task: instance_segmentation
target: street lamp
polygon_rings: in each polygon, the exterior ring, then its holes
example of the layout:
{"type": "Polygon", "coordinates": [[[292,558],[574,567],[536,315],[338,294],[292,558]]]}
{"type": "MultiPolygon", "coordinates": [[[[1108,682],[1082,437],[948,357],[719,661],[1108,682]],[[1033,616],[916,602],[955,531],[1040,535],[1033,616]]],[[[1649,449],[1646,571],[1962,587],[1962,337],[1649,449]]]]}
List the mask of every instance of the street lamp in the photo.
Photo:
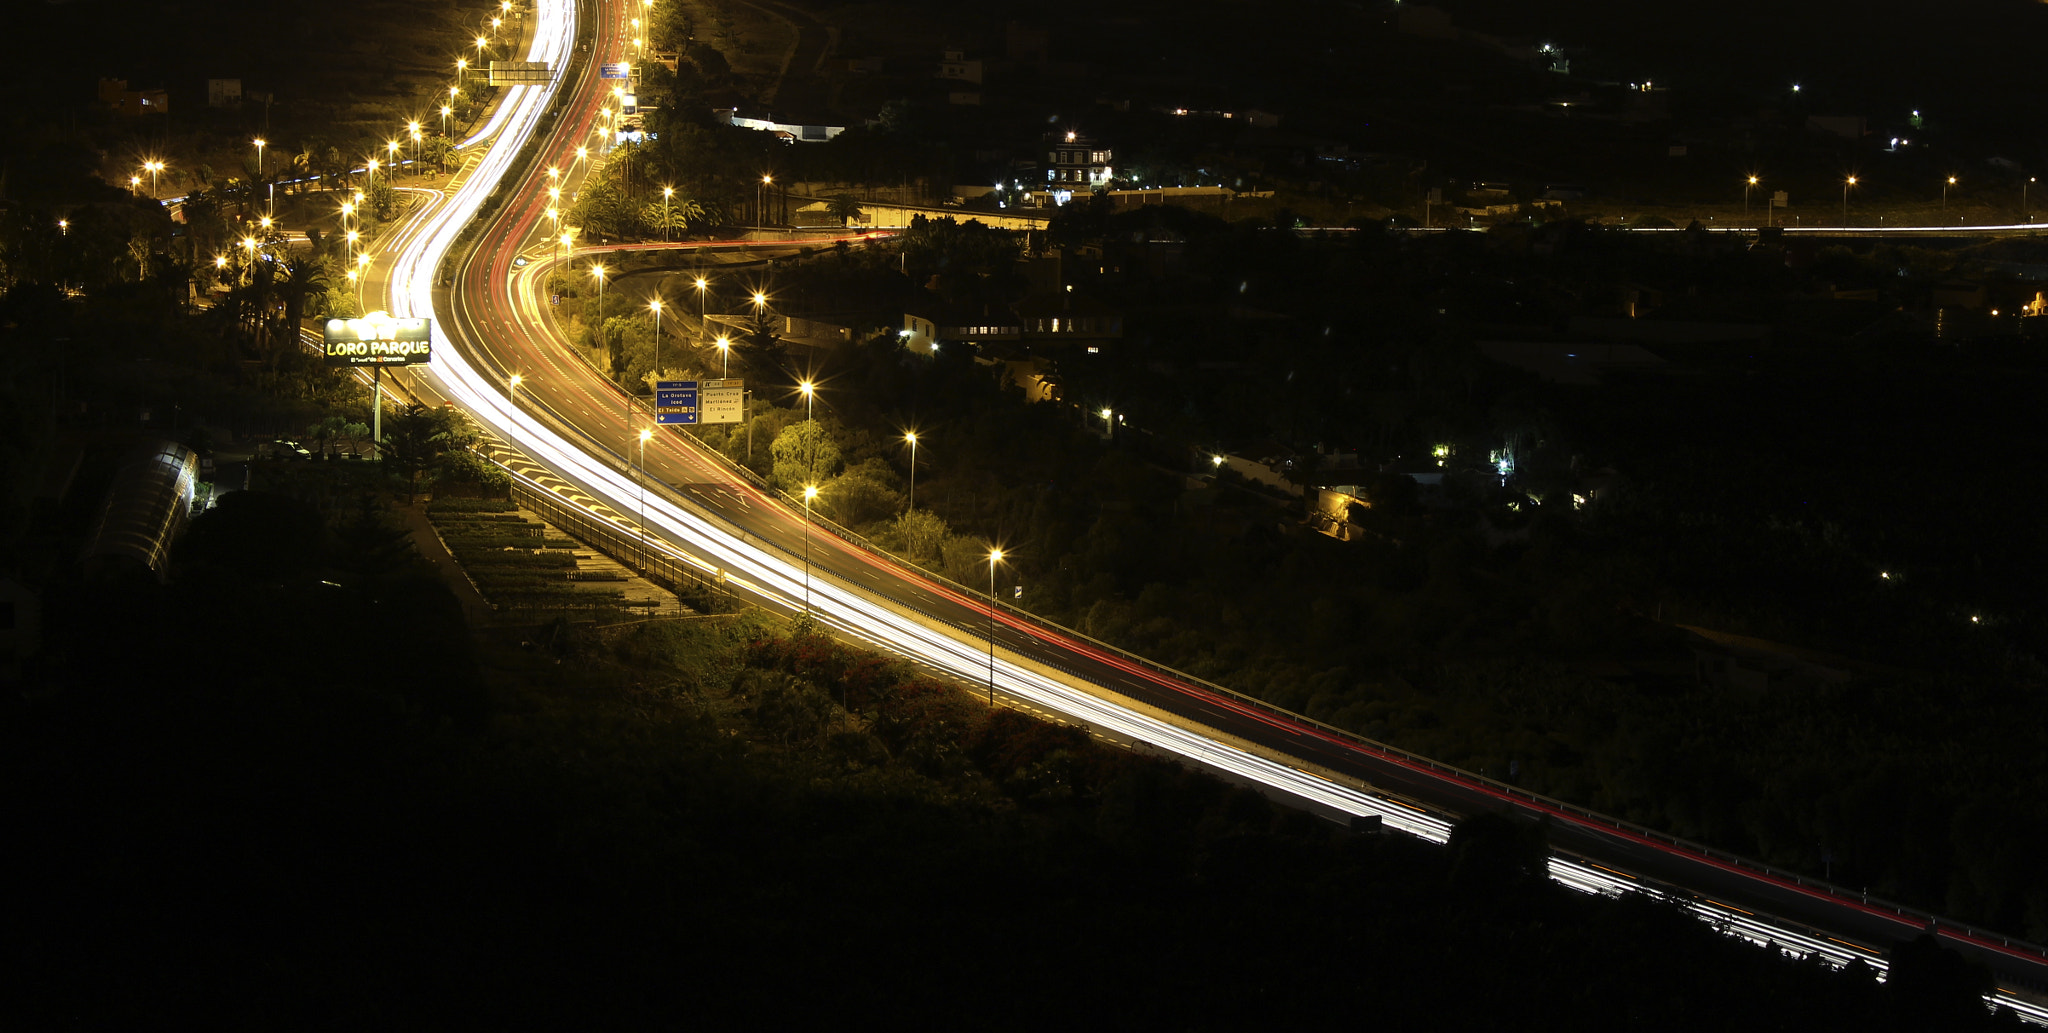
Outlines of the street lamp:
{"type": "Polygon", "coordinates": [[[807,485],[803,490],[803,497],[805,505],[804,530],[804,548],[805,568],[804,583],[805,591],[804,612],[808,619],[811,609],[810,598],[810,561],[809,530],[811,522],[810,512],[812,500],[818,496],[818,489],[813,485],[807,485]]]}
{"type": "Polygon", "coordinates": [[[910,448],[909,493],[907,511],[914,512],[914,504],[916,448],[918,441],[916,432],[906,432],[905,439],[910,448]]]}
{"type": "Polygon", "coordinates": [[[158,178],[160,174],[166,167],[164,161],[151,159],[143,163],[144,170],[150,172],[152,187],[152,197],[156,197],[158,193],[158,178]]]}
{"type": "Polygon", "coordinates": [[[658,296],[649,303],[650,309],[654,312],[655,322],[653,369],[658,380],[662,371],[659,362],[659,350],[661,342],[661,322],[663,310],[663,302],[658,296]]]}
{"type": "Polygon", "coordinates": [[[671,219],[671,202],[674,191],[672,186],[663,186],[662,193],[664,199],[663,206],[663,219],[664,243],[669,242],[669,232],[671,219]]]}
{"type": "Polygon", "coordinates": [[[417,120],[412,120],[407,122],[407,128],[414,145],[415,154],[414,158],[416,167],[420,160],[420,144],[422,139],[421,126],[417,120]]]}
{"type": "Polygon", "coordinates": [[[995,574],[997,564],[1003,559],[1004,553],[1000,548],[992,548],[989,554],[990,588],[989,595],[989,705],[994,706],[995,639],[996,617],[995,574]]]}
{"type": "Polygon", "coordinates": [[[765,224],[765,214],[763,210],[765,186],[772,183],[772,175],[764,174],[761,179],[761,183],[757,188],[757,229],[765,224]]]}
{"type": "Polygon", "coordinates": [[[260,178],[266,171],[265,160],[265,149],[267,145],[267,139],[259,137],[253,140],[253,144],[258,151],[259,157],[259,165],[258,174],[260,178]]]}
{"type": "Polygon", "coordinates": [[[1947,197],[1950,188],[1954,186],[1957,182],[1957,178],[1952,175],[1947,177],[1944,183],[1942,193],[1941,211],[1945,214],[1947,197]]]}
{"type": "Polygon", "coordinates": [[[815,477],[814,459],[817,431],[812,419],[812,408],[815,391],[814,383],[804,380],[798,386],[806,401],[806,432],[809,439],[807,443],[806,472],[807,480],[815,477]]]}
{"type": "Polygon", "coordinates": [[[1113,427],[1112,422],[1113,410],[1106,407],[1098,411],[1098,415],[1105,421],[1105,436],[1113,436],[1113,427]]]}
{"type": "Polygon", "coordinates": [[[479,34],[474,41],[479,55],[477,60],[480,67],[482,66],[484,50],[487,44],[486,38],[479,34]]]}
{"type": "Polygon", "coordinates": [[[58,223],[60,227],[60,235],[68,237],[68,219],[59,219],[58,223]]]}
{"type": "Polygon", "coordinates": [[[2036,181],[2036,177],[2029,177],[2022,185],[2022,213],[2031,223],[2031,217],[2028,213],[2028,208],[2027,195],[2029,186],[2036,181]]]}
{"type": "Polygon", "coordinates": [[[398,157],[399,145],[398,140],[387,140],[387,150],[389,154],[388,164],[393,168],[392,176],[395,183],[401,164],[398,157]]]}
{"type": "Polygon", "coordinates": [[[653,435],[652,429],[642,428],[638,433],[640,468],[640,537],[642,566],[645,567],[648,554],[646,540],[647,533],[646,520],[646,480],[645,451],[646,445],[653,435]]]}
{"type": "Polygon", "coordinates": [[[721,373],[721,379],[729,378],[729,363],[730,341],[726,336],[720,336],[715,343],[716,347],[720,350],[722,362],[721,373]]]}
{"type": "Polygon", "coordinates": [[[519,373],[512,373],[508,381],[510,392],[510,400],[513,408],[516,410],[517,404],[517,392],[518,388],[523,382],[523,375],[519,373]]]}
{"type": "Polygon", "coordinates": [[[1858,183],[1857,177],[1852,175],[1846,178],[1843,190],[1842,209],[1842,226],[1847,227],[1847,206],[1849,189],[1858,183]]]}
{"type": "Polygon", "coordinates": [[[139,193],[140,175],[131,175],[129,182],[132,191],[139,193]]]}
{"type": "Polygon", "coordinates": [[[458,72],[458,86],[463,82],[463,78],[468,62],[466,58],[458,57],[456,64],[458,72]]]}
{"type": "Polygon", "coordinates": [[[1759,184],[1759,177],[1752,175],[1747,177],[1745,184],[1744,201],[1745,206],[1744,217],[1745,224],[1748,220],[1750,215],[1750,197],[1752,189],[1759,184]]]}
{"type": "MultiPolygon", "coordinates": [[[[694,286],[700,296],[700,335],[708,330],[706,315],[706,290],[708,286],[708,280],[701,275],[694,279],[694,286]]],[[[722,348],[724,339],[720,338],[722,348]]]]}

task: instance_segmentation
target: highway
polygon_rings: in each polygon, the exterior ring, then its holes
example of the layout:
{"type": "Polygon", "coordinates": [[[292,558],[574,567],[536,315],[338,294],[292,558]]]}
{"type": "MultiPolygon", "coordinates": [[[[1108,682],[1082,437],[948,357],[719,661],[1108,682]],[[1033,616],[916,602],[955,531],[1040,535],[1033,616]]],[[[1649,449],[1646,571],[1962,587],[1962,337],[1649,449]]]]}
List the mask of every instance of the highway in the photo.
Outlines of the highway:
{"type": "MultiPolygon", "coordinates": [[[[624,58],[628,6],[615,0],[595,4],[596,41],[577,75],[566,75],[575,52],[577,7],[566,0],[538,0],[528,60],[549,61],[558,77],[549,87],[508,87],[483,131],[463,145],[464,169],[441,189],[430,190],[389,237],[366,289],[394,314],[435,316],[434,361],[415,370],[418,393],[460,405],[502,443],[508,465],[534,490],[552,492],[632,528],[643,510],[652,546],[772,608],[797,613],[808,604],[822,625],[974,683],[986,683],[1007,702],[1085,725],[1107,738],[1182,758],[1330,815],[1378,815],[1392,828],[1442,842],[1449,831],[1445,816],[1503,809],[1550,819],[1557,881],[1586,891],[1667,893],[1740,935],[1841,964],[1859,957],[1882,969],[1881,952],[1929,927],[1929,918],[1641,830],[1279,712],[1002,607],[992,614],[987,596],[895,562],[844,538],[673,429],[658,429],[644,445],[645,491],[639,474],[646,415],[556,336],[545,309],[547,167],[564,169],[565,190],[588,169],[574,157],[578,146],[600,147],[591,134],[608,91],[596,65],[624,58]],[[444,257],[502,179],[504,203],[488,216],[445,289],[436,283],[444,257]],[[531,168],[511,167],[558,89],[565,101],[531,168]]],[[[1986,960],[2006,984],[2048,990],[2048,962],[2037,949],[1950,923],[1938,924],[1943,942],[1986,960]]],[[[2048,1008],[2003,994],[2000,1001],[2047,1025],[2048,1008]]]]}

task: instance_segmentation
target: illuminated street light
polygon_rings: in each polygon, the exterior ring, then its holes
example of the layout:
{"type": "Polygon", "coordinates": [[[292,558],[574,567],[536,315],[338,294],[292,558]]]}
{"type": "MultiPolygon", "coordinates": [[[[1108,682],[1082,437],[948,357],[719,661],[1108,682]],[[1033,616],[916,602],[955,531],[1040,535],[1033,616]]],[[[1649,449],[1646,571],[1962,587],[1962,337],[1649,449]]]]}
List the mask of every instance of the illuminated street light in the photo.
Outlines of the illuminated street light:
{"type": "Polygon", "coordinates": [[[1750,214],[1750,200],[1751,190],[1759,184],[1759,177],[1750,174],[1745,181],[1744,202],[1745,206],[1744,215],[1744,222],[1748,221],[1750,214]]]}
{"type": "Polygon", "coordinates": [[[996,615],[995,574],[997,564],[1003,559],[1005,553],[999,548],[992,548],[989,554],[990,588],[989,593],[989,693],[988,699],[990,706],[994,705],[995,641],[996,615]]]}
{"type": "Polygon", "coordinates": [[[815,479],[815,447],[817,439],[817,430],[812,421],[812,409],[815,392],[815,388],[812,382],[807,380],[799,383],[799,389],[806,401],[806,429],[809,440],[807,444],[806,475],[807,479],[815,479]]]}
{"type": "Polygon", "coordinates": [[[1854,175],[1846,177],[1843,190],[1842,209],[1842,225],[1847,227],[1847,210],[1848,196],[1850,188],[1856,185],[1858,181],[1854,175]]]}
{"type": "Polygon", "coordinates": [[[757,228],[765,226],[765,213],[763,209],[765,186],[772,184],[772,175],[764,174],[761,179],[761,183],[757,188],[757,228]]]}
{"type": "Polygon", "coordinates": [[[706,291],[709,281],[701,275],[694,279],[694,286],[700,296],[700,334],[708,330],[706,315],[706,291]]]}
{"type": "Polygon", "coordinates": [[[1942,212],[1945,214],[1947,200],[1949,189],[1957,184],[1957,177],[1952,175],[1947,177],[1943,185],[1941,207],[1942,212]]]}
{"type": "Polygon", "coordinates": [[[166,169],[164,161],[152,159],[144,162],[143,169],[150,173],[152,186],[152,198],[158,196],[158,177],[166,169]]]}
{"type": "Polygon", "coordinates": [[[68,219],[61,219],[57,221],[60,228],[60,236],[68,236],[68,219]]]}
{"type": "Polygon", "coordinates": [[[671,220],[671,203],[674,191],[673,186],[664,186],[662,191],[663,199],[663,221],[664,243],[669,242],[669,232],[671,220]]]}
{"type": "Polygon", "coordinates": [[[915,432],[906,432],[904,436],[910,448],[909,489],[907,511],[914,512],[914,494],[915,488],[916,454],[918,439],[915,432]]]}
{"type": "Polygon", "coordinates": [[[655,319],[655,328],[653,366],[655,373],[658,379],[662,368],[659,363],[659,352],[661,341],[661,322],[663,311],[663,302],[658,296],[649,302],[649,308],[653,311],[655,319]]]}
{"type": "Polygon", "coordinates": [[[513,407],[516,411],[517,403],[517,391],[519,387],[523,382],[523,375],[519,373],[512,373],[509,378],[508,383],[510,391],[510,399],[513,407]]]}
{"type": "Polygon", "coordinates": [[[458,86],[463,82],[463,78],[468,62],[466,58],[459,57],[456,62],[456,66],[458,71],[458,86]]]}
{"type": "Polygon", "coordinates": [[[1112,422],[1113,410],[1106,407],[1098,411],[1098,415],[1105,421],[1105,436],[1113,436],[1113,426],[1112,422]]]}
{"type": "Polygon", "coordinates": [[[645,567],[647,557],[646,528],[646,480],[645,451],[646,445],[653,435],[652,429],[642,428],[638,433],[640,472],[640,539],[642,566],[645,567]]]}
{"type": "Polygon", "coordinates": [[[2026,217],[2029,222],[2031,222],[2031,215],[2029,214],[2027,198],[2028,189],[2032,184],[2036,182],[2036,177],[2029,176],[2027,180],[2022,183],[2022,212],[2026,217]]]}
{"type": "Polygon", "coordinates": [[[805,589],[804,604],[804,613],[807,621],[811,613],[810,594],[810,537],[809,532],[811,521],[810,513],[812,500],[818,496],[818,488],[814,485],[806,485],[803,490],[803,497],[805,505],[804,530],[804,548],[805,566],[804,585],[805,589]]]}
{"type": "Polygon", "coordinates": [[[260,137],[253,139],[253,144],[258,151],[259,157],[259,165],[258,174],[260,178],[266,171],[265,156],[265,149],[267,145],[267,139],[260,137]]]}
{"type": "Polygon", "coordinates": [[[727,337],[722,336],[716,339],[715,346],[720,350],[722,359],[721,380],[729,377],[729,364],[730,342],[727,337]]]}

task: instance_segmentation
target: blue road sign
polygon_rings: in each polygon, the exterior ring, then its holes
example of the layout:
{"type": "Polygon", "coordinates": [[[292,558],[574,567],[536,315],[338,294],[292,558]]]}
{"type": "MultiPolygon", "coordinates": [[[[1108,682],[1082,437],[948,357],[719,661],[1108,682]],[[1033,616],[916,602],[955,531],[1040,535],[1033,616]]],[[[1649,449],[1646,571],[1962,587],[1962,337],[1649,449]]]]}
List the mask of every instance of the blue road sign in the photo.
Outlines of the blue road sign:
{"type": "Polygon", "coordinates": [[[698,381],[657,381],[655,385],[655,412],[657,424],[672,424],[695,425],[700,421],[698,381]]]}
{"type": "Polygon", "coordinates": [[[622,63],[608,63],[601,66],[601,78],[608,79],[625,79],[629,77],[629,64],[621,62],[622,63]]]}

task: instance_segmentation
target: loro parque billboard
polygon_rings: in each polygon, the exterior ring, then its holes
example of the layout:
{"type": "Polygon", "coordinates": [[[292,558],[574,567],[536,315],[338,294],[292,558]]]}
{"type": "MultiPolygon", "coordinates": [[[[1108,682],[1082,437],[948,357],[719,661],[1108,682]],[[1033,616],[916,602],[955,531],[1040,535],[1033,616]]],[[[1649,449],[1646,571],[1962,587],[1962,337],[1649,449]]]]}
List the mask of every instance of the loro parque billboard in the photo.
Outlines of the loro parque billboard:
{"type": "Polygon", "coordinates": [[[394,317],[380,310],[358,319],[329,319],[323,326],[323,352],[328,366],[364,366],[407,365],[429,362],[431,357],[431,320],[424,317],[394,317]]]}

